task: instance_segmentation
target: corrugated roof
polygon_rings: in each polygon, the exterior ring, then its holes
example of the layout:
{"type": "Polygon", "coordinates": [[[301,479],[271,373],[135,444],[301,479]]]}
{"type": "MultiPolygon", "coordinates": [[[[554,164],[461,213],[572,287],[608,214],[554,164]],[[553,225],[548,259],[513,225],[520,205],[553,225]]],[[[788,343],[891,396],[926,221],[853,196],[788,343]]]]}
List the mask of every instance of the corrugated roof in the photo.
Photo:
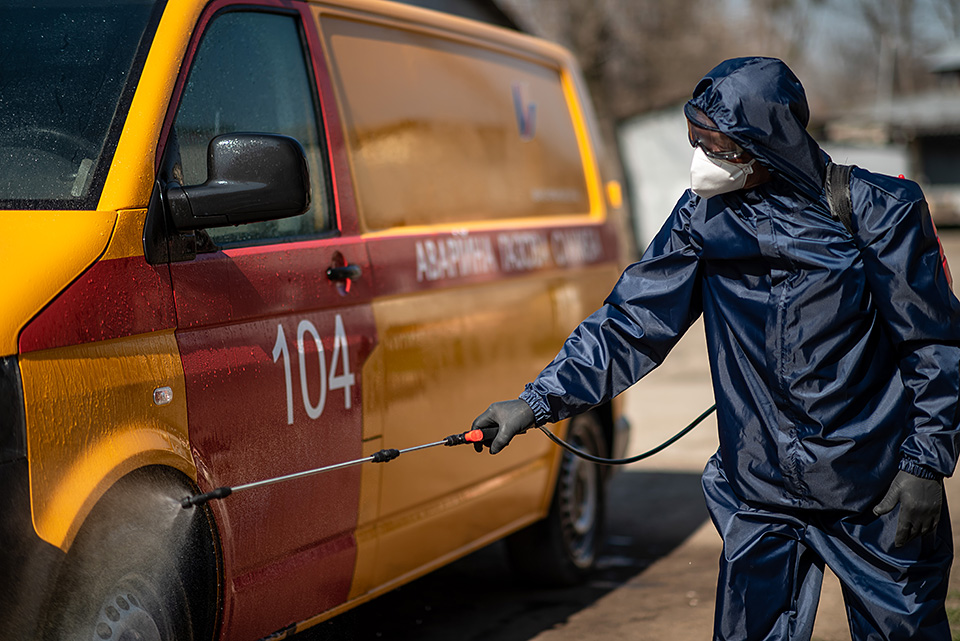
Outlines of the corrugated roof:
{"type": "Polygon", "coordinates": [[[849,111],[827,125],[865,129],[878,126],[891,134],[923,135],[960,133],[960,89],[952,88],[931,91],[916,95],[896,98],[887,102],[881,102],[849,111]]]}
{"type": "Polygon", "coordinates": [[[935,91],[896,99],[886,104],[879,104],[874,108],[876,120],[891,127],[920,133],[953,132],[960,131],[960,90],[951,89],[935,91]]]}
{"type": "Polygon", "coordinates": [[[949,44],[927,57],[929,68],[932,73],[948,73],[960,71],[960,42],[955,42],[949,44]]]}

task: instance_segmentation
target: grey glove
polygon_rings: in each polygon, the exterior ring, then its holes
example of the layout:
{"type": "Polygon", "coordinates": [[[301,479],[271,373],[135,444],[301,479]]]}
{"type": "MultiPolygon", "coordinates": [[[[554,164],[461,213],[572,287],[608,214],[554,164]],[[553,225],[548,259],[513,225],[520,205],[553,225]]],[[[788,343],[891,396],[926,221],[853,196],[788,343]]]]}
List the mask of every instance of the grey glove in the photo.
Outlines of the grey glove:
{"type": "Polygon", "coordinates": [[[937,527],[941,511],[943,490],[941,481],[921,478],[901,470],[897,474],[885,496],[873,510],[874,514],[878,516],[888,513],[899,503],[900,510],[894,544],[900,547],[917,536],[931,532],[937,527]]]}
{"type": "Polygon", "coordinates": [[[533,411],[525,401],[517,399],[493,403],[473,421],[472,429],[480,429],[494,427],[499,427],[497,435],[489,446],[491,454],[496,454],[506,447],[514,436],[524,432],[535,424],[535,416],[533,411]]]}

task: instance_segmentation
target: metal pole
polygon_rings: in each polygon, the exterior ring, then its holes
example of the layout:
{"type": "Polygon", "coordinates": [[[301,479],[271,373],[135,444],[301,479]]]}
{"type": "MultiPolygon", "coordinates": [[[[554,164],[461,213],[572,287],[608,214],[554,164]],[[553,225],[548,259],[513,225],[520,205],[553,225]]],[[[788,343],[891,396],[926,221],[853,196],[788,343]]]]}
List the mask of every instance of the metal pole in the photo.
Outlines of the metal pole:
{"type": "MultiPolygon", "coordinates": [[[[236,492],[286,481],[353,466],[368,462],[374,461],[376,455],[372,455],[363,458],[313,469],[240,485],[232,487],[232,491],[236,492]]],[[[413,451],[434,447],[439,445],[443,445],[446,441],[438,441],[432,443],[412,447],[400,450],[397,455],[413,451]]]]}
{"type": "Polygon", "coordinates": [[[180,502],[182,507],[186,509],[194,506],[201,505],[211,500],[224,498],[235,492],[260,487],[357,465],[367,462],[387,462],[396,458],[403,453],[449,444],[447,439],[412,447],[400,450],[392,449],[381,450],[371,456],[346,462],[326,466],[231,487],[220,487],[207,493],[183,498],[180,502]]]}

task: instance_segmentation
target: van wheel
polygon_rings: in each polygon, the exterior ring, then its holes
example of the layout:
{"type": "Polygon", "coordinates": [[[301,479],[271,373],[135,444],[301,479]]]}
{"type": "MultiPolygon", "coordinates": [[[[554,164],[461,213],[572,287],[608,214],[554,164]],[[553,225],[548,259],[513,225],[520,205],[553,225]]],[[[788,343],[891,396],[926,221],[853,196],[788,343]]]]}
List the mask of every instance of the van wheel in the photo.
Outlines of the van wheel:
{"type": "MultiPolygon", "coordinates": [[[[506,538],[507,553],[512,567],[523,578],[536,584],[560,587],[575,585],[583,582],[594,567],[600,549],[605,511],[605,490],[604,475],[598,466],[564,450],[549,514],[546,518],[506,538]]],[[[606,456],[606,447],[599,419],[593,411],[571,419],[567,441],[579,450],[598,456],[606,456]]]]}
{"type": "Polygon", "coordinates": [[[185,606],[185,594],[182,585],[173,585],[169,575],[159,580],[142,572],[132,572],[119,579],[105,592],[92,629],[93,634],[81,634],[78,638],[109,641],[129,639],[148,641],[163,641],[182,638],[193,639],[192,627],[189,623],[188,610],[185,606]],[[162,584],[172,590],[167,593],[162,592],[162,584]]]}
{"type": "Polygon", "coordinates": [[[45,638],[72,641],[199,641],[212,631],[212,626],[197,625],[197,615],[207,611],[208,603],[192,603],[196,600],[216,601],[216,597],[199,590],[201,576],[192,576],[190,566],[196,567],[199,575],[214,576],[202,554],[197,555],[196,534],[208,526],[204,513],[196,509],[183,510],[175,498],[189,493],[186,487],[163,492],[133,482],[111,491],[95,509],[77,537],[67,557],[45,627],[45,638]]]}

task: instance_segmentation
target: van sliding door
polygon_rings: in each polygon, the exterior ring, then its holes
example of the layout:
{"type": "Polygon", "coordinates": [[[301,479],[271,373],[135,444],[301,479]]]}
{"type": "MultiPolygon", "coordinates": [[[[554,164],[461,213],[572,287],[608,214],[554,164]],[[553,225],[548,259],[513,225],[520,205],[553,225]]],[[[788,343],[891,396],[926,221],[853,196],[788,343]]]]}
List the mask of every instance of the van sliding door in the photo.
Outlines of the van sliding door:
{"type": "MultiPolygon", "coordinates": [[[[361,16],[336,17],[331,10],[317,9],[343,114],[358,200],[358,210],[374,272],[378,347],[372,361],[381,377],[375,417],[368,415],[364,430],[379,430],[385,447],[404,448],[469,429],[472,419],[494,401],[514,397],[555,354],[572,328],[601,302],[616,276],[616,240],[605,222],[597,182],[568,81],[552,48],[539,55],[457,33],[451,20],[449,32],[361,16]]],[[[374,587],[415,574],[546,515],[558,453],[546,439],[533,435],[518,439],[500,456],[478,455],[469,448],[426,450],[383,466],[378,517],[376,562],[356,577],[374,587]]]]}

